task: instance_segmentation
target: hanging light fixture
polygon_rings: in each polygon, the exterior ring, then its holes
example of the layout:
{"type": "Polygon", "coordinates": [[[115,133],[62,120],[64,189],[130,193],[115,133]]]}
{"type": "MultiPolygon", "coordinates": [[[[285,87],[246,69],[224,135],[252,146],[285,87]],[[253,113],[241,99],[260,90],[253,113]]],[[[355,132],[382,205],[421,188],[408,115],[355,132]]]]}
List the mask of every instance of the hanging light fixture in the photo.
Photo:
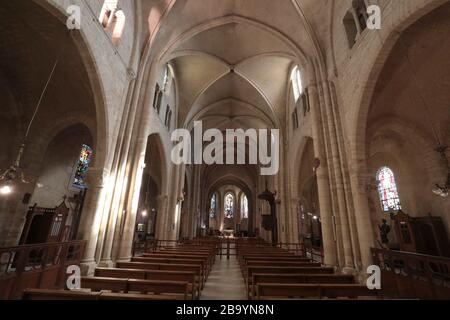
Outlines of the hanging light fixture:
{"type": "Polygon", "coordinates": [[[30,132],[31,127],[33,123],[40,106],[49,84],[54,74],[58,61],[58,59],[54,65],[47,81],[44,88],[41,93],[40,97],[32,117],[28,125],[26,133],[21,144],[20,143],[18,154],[14,162],[9,168],[2,172],[0,170],[0,195],[6,196],[10,194],[14,191],[14,187],[19,183],[29,184],[30,182],[25,177],[25,173],[21,165],[22,159],[26,145],[26,141],[30,132]]]}
{"type": "Polygon", "coordinates": [[[448,146],[439,146],[436,150],[441,156],[447,168],[447,179],[444,185],[436,184],[434,189],[432,190],[434,194],[446,198],[449,196],[450,184],[450,166],[446,153],[448,146]]]}
{"type": "Polygon", "coordinates": [[[17,157],[13,165],[2,173],[0,176],[0,195],[8,195],[12,193],[14,189],[13,185],[14,185],[17,180],[20,180],[21,182],[26,184],[30,182],[26,180],[23,170],[20,165],[24,150],[26,144],[21,144],[19,148],[19,152],[17,157]]]}

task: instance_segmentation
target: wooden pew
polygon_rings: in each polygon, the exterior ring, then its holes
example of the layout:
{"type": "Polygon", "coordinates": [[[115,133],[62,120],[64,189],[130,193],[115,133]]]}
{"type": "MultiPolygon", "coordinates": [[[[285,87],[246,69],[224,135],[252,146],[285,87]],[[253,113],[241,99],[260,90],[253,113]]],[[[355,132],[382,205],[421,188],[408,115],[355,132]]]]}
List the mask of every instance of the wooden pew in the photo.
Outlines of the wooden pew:
{"type": "Polygon", "coordinates": [[[159,300],[181,300],[184,298],[179,295],[159,295],[137,294],[109,293],[96,292],[78,291],[60,290],[38,289],[26,289],[23,293],[22,300],[146,300],[150,301],[159,300]]]}
{"type": "Polygon", "coordinates": [[[200,292],[201,284],[196,279],[196,275],[194,272],[184,271],[161,271],[146,271],[146,280],[153,280],[176,281],[182,281],[188,283],[188,292],[191,296],[192,299],[200,299],[200,292]]]}
{"type": "Polygon", "coordinates": [[[100,292],[71,291],[67,290],[60,290],[38,289],[27,289],[23,291],[22,299],[25,300],[99,300],[100,292]]]}
{"type": "Polygon", "coordinates": [[[137,294],[133,294],[107,293],[103,293],[99,296],[99,300],[115,300],[124,301],[128,300],[137,301],[164,301],[183,300],[183,296],[177,295],[159,295],[137,294]]]}
{"type": "Polygon", "coordinates": [[[260,261],[262,260],[246,260],[244,266],[244,267],[251,266],[276,266],[297,267],[321,267],[321,264],[316,262],[291,261],[266,260],[260,261]]]}
{"type": "Polygon", "coordinates": [[[320,268],[321,264],[320,263],[312,262],[294,262],[278,261],[274,260],[272,261],[246,261],[242,267],[242,271],[244,279],[248,279],[248,268],[251,267],[259,267],[257,266],[266,267],[283,267],[290,268],[288,267],[297,268],[295,267],[304,268],[320,268]]]}
{"type": "Polygon", "coordinates": [[[201,272],[201,266],[194,264],[170,264],[156,263],[134,262],[118,262],[117,265],[118,268],[136,269],[147,270],[155,270],[178,271],[188,271],[195,272],[200,278],[201,272]]]}
{"type": "Polygon", "coordinates": [[[253,273],[250,287],[250,291],[247,296],[251,299],[251,298],[256,297],[256,285],[260,283],[297,284],[354,284],[355,280],[353,275],[329,274],[263,274],[253,273]]]}
{"type": "Polygon", "coordinates": [[[239,264],[243,269],[247,261],[251,260],[254,261],[285,261],[290,262],[288,261],[301,262],[314,262],[311,259],[303,257],[291,255],[273,255],[267,254],[269,255],[261,254],[246,254],[241,256],[238,260],[239,264]]]}
{"type": "Polygon", "coordinates": [[[186,265],[184,264],[196,265],[200,265],[201,269],[201,275],[204,279],[206,281],[208,274],[208,268],[206,263],[201,259],[196,259],[192,258],[188,259],[180,258],[163,258],[143,257],[135,257],[131,259],[131,262],[155,263],[168,264],[174,264],[181,265],[179,264],[186,265]]]}
{"type": "Polygon", "coordinates": [[[94,277],[104,277],[128,279],[128,278],[133,279],[146,279],[146,270],[138,269],[131,269],[109,268],[96,268],[94,272],[94,277]]]}
{"type": "Polygon", "coordinates": [[[244,252],[241,252],[241,253],[237,255],[237,257],[239,264],[242,264],[243,260],[247,258],[254,257],[264,257],[268,258],[273,259],[280,257],[298,257],[293,254],[295,253],[285,252],[256,252],[252,251],[246,252],[248,251],[244,252]]]}
{"type": "Polygon", "coordinates": [[[163,253],[157,252],[153,253],[145,253],[141,256],[138,257],[151,258],[170,258],[187,259],[191,259],[204,261],[204,262],[207,266],[208,271],[210,271],[214,262],[213,261],[212,256],[205,254],[195,254],[179,253],[161,252],[163,253]]]}
{"type": "Polygon", "coordinates": [[[245,273],[246,277],[244,278],[247,288],[247,292],[251,292],[250,291],[252,284],[252,278],[253,274],[334,274],[334,269],[330,267],[297,267],[263,266],[248,266],[245,273]]]}
{"type": "Polygon", "coordinates": [[[188,298],[192,299],[192,293],[190,296],[188,293],[188,282],[173,281],[151,280],[146,280],[128,279],[128,289],[127,293],[132,292],[137,292],[145,294],[152,293],[157,295],[172,294],[181,294],[186,301],[188,298]]]}
{"type": "Polygon", "coordinates": [[[285,255],[274,255],[254,254],[247,254],[242,256],[243,261],[244,260],[248,260],[261,261],[268,260],[287,261],[307,262],[311,262],[311,259],[299,256],[285,255]]]}
{"type": "Polygon", "coordinates": [[[202,290],[204,284],[204,280],[201,276],[201,265],[177,264],[162,264],[154,263],[132,262],[117,262],[117,268],[133,269],[148,270],[174,271],[182,271],[193,272],[198,280],[202,290]]]}
{"type": "Polygon", "coordinates": [[[89,289],[94,292],[98,292],[108,290],[114,293],[125,293],[136,292],[145,294],[152,293],[156,295],[167,294],[175,295],[179,294],[183,295],[185,301],[188,297],[188,282],[152,280],[130,279],[104,278],[102,277],[81,277],[81,287],[84,289],[89,289]]]}
{"type": "Polygon", "coordinates": [[[118,293],[122,292],[127,293],[128,287],[127,283],[128,279],[113,278],[107,277],[81,277],[81,289],[89,289],[94,292],[100,292],[103,290],[107,290],[118,293]]]}
{"type": "Polygon", "coordinates": [[[131,269],[109,268],[96,268],[94,275],[96,277],[108,277],[117,278],[150,280],[173,281],[177,281],[188,282],[188,293],[191,295],[192,299],[199,299],[200,295],[200,285],[198,281],[196,281],[196,277],[194,272],[184,271],[169,271],[153,270],[131,269]]]}
{"type": "Polygon", "coordinates": [[[214,248],[214,250],[207,249],[201,250],[203,249],[186,249],[188,248],[183,249],[179,247],[174,247],[172,248],[163,248],[156,251],[153,253],[162,254],[183,254],[187,255],[191,254],[198,255],[204,255],[209,256],[211,260],[212,265],[215,261],[216,252],[214,248]]]}
{"type": "Polygon", "coordinates": [[[291,299],[306,298],[313,298],[318,299],[329,298],[333,299],[340,298],[347,298],[356,299],[359,297],[379,297],[378,291],[374,290],[369,290],[366,285],[352,284],[290,284],[260,283],[256,285],[257,296],[256,294],[257,300],[291,299]]]}

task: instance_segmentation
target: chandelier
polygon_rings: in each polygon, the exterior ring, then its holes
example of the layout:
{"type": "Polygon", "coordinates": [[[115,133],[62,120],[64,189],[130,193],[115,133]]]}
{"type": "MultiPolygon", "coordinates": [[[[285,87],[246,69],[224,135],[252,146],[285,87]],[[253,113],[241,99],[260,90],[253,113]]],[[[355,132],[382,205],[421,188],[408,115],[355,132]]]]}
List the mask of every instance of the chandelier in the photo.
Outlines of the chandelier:
{"type": "MultiPolygon", "coordinates": [[[[16,158],[14,163],[7,169],[2,172],[0,170],[0,195],[8,195],[12,193],[14,185],[20,183],[29,184],[30,182],[25,177],[25,172],[21,166],[21,162],[24,152],[26,145],[26,141],[30,132],[31,127],[38,111],[46,91],[55,71],[58,61],[58,59],[55,63],[46,83],[44,88],[41,93],[40,97],[35,109],[32,117],[29,123],[22,143],[20,144],[18,154],[16,158]]],[[[42,184],[37,184],[37,187],[42,187],[42,184]]]]}
{"type": "Polygon", "coordinates": [[[445,198],[449,196],[450,184],[450,166],[446,153],[448,146],[439,146],[436,150],[441,156],[447,168],[447,179],[444,185],[436,184],[434,189],[432,190],[434,194],[445,198]]]}
{"type": "Polygon", "coordinates": [[[20,164],[21,160],[25,148],[25,144],[21,144],[19,148],[19,152],[14,164],[0,175],[0,181],[1,185],[0,190],[0,194],[5,195],[12,193],[12,185],[15,181],[19,180],[24,183],[27,184],[30,182],[25,179],[25,175],[20,164]]]}

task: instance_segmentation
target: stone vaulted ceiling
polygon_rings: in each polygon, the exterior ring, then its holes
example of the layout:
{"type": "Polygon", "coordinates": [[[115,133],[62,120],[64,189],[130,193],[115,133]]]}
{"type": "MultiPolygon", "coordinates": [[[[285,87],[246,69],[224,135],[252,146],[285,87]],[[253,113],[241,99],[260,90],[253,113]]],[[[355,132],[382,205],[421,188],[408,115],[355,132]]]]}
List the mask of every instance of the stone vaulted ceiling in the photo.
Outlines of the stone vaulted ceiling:
{"type": "MultiPolygon", "coordinates": [[[[327,32],[324,14],[329,12],[324,0],[315,1],[307,0],[177,0],[176,2],[162,1],[152,1],[153,7],[146,0],[146,10],[151,10],[151,17],[149,21],[150,39],[155,56],[161,67],[167,62],[173,67],[178,95],[178,127],[192,128],[194,121],[203,120],[203,128],[234,129],[282,128],[286,110],[291,69],[297,64],[305,71],[316,53],[314,36],[309,27],[310,20],[319,19],[322,27],[318,32],[327,32]],[[157,16],[164,16],[158,30],[151,18],[157,16]]],[[[238,168],[216,168],[214,174],[224,177],[241,176],[249,183],[254,183],[256,175],[247,171],[255,170],[242,166],[238,168]]],[[[220,178],[215,177],[210,183],[215,183],[220,178]]]]}

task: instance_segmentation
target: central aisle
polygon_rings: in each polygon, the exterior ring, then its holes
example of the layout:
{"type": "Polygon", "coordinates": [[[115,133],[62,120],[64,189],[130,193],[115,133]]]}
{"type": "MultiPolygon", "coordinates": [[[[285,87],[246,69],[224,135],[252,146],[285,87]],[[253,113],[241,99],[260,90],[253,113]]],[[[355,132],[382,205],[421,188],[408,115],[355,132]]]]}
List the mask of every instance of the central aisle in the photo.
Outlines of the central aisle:
{"type": "Polygon", "coordinates": [[[230,260],[227,260],[224,255],[221,260],[218,256],[206,283],[200,300],[245,300],[247,299],[245,291],[246,291],[243,277],[235,256],[230,256],[230,260]]]}

